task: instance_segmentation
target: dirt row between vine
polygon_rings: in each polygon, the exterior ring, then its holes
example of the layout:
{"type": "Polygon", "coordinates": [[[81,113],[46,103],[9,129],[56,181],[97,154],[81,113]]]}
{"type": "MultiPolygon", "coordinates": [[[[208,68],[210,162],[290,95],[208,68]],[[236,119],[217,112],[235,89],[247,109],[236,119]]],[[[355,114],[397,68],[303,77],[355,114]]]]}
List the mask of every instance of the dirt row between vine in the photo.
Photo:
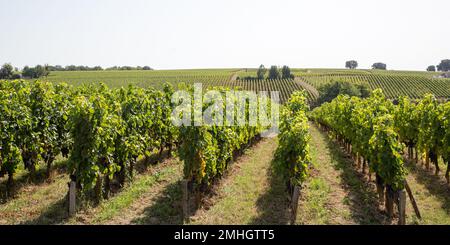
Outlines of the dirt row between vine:
{"type": "MultiPolygon", "coordinates": [[[[311,128],[313,156],[318,173],[314,173],[307,181],[312,198],[312,203],[316,202],[322,205],[311,205],[313,211],[309,215],[316,214],[304,221],[300,218],[300,223],[311,223],[311,220],[315,220],[320,224],[344,224],[348,222],[352,224],[396,224],[396,219],[389,220],[385,214],[384,207],[378,203],[374,178],[370,182],[367,174],[362,174],[360,169],[357,169],[352,159],[340,147],[312,123],[311,128]],[[317,201],[320,191],[326,196],[332,193],[332,196],[338,196],[337,201],[341,200],[345,206],[337,209],[331,208],[320,209],[323,206],[327,207],[333,198],[321,198],[329,201],[317,201]],[[347,217],[347,219],[341,220],[334,218],[336,212],[341,213],[341,217],[347,217]],[[343,188],[344,192],[338,189],[339,185],[343,188]],[[325,166],[331,164],[332,170],[325,166]],[[337,185],[332,182],[342,182],[337,185]],[[335,176],[337,172],[340,176],[335,176]],[[345,194],[344,196],[337,193],[345,194]]],[[[406,209],[406,224],[450,224],[450,189],[443,176],[435,176],[432,170],[427,170],[421,165],[406,161],[405,165],[408,171],[407,179],[420,210],[422,219],[418,219],[408,198],[407,200],[406,209]]]]}
{"type": "MultiPolygon", "coordinates": [[[[183,177],[183,163],[174,157],[165,160],[159,164],[150,166],[135,177],[133,181],[109,199],[96,206],[85,206],[73,218],[67,219],[66,199],[68,177],[63,168],[56,172],[51,180],[33,184],[25,181],[21,184],[16,196],[0,205],[0,224],[183,224],[181,198],[182,200],[181,181],[183,177]]],[[[387,219],[382,207],[378,203],[374,182],[369,181],[367,175],[362,174],[342,149],[312,124],[310,129],[311,135],[311,153],[313,164],[310,174],[302,188],[296,224],[393,224],[392,220],[387,219]]],[[[191,224],[288,224],[290,219],[290,210],[284,181],[273,171],[273,158],[277,145],[277,138],[262,140],[250,148],[232,164],[227,172],[214,188],[213,194],[204,198],[203,204],[191,217],[191,224]]],[[[450,192],[443,179],[437,177],[419,165],[406,163],[409,173],[407,178],[423,216],[422,221],[416,218],[410,204],[407,202],[407,224],[450,224],[450,192]]]]}
{"type": "MultiPolygon", "coordinates": [[[[51,179],[40,183],[23,183],[23,187],[19,189],[15,197],[0,205],[0,224],[182,224],[181,194],[181,185],[183,164],[176,158],[170,158],[157,165],[151,166],[140,174],[136,175],[133,181],[109,199],[103,201],[99,206],[84,206],[71,218],[67,218],[66,199],[68,177],[65,171],[55,173],[51,179]]],[[[203,205],[192,217],[192,223],[200,224],[205,223],[227,223],[231,224],[262,223],[286,223],[288,218],[281,218],[278,213],[272,213],[276,210],[285,215],[287,206],[285,190],[279,178],[274,186],[271,163],[276,144],[276,139],[264,139],[252,147],[247,149],[244,154],[231,164],[228,172],[214,189],[214,194],[205,198],[203,205]]]]}

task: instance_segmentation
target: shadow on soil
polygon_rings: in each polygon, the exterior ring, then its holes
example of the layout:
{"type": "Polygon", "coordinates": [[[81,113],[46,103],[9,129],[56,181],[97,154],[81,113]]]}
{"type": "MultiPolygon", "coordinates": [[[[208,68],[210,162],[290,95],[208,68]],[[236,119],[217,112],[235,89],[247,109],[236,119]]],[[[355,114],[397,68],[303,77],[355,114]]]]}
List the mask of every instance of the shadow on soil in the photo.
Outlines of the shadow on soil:
{"type": "Polygon", "coordinates": [[[347,156],[339,145],[328,138],[325,133],[318,129],[321,135],[324,137],[331,156],[331,161],[334,163],[333,166],[335,170],[339,171],[340,176],[345,184],[344,189],[348,191],[348,194],[343,201],[349,205],[352,218],[359,224],[389,224],[392,222],[383,213],[379,208],[378,196],[372,183],[370,183],[365,179],[363,174],[357,171],[356,166],[354,166],[352,159],[347,156]]]}
{"type": "Polygon", "coordinates": [[[159,195],[156,199],[153,204],[144,209],[143,216],[136,218],[131,221],[131,224],[172,224],[174,225],[179,224],[183,224],[181,198],[182,200],[181,184],[181,180],[167,186],[159,195]]]}
{"type": "Polygon", "coordinates": [[[450,214],[450,189],[445,179],[441,178],[440,176],[436,176],[433,172],[429,171],[417,164],[411,162],[407,162],[405,165],[412,175],[413,174],[415,176],[418,182],[426,187],[432,195],[436,197],[442,203],[442,207],[446,212],[450,214]]]}
{"type": "Polygon", "coordinates": [[[67,212],[66,203],[66,197],[65,197],[52,204],[42,213],[36,218],[35,219],[23,222],[22,224],[27,225],[48,225],[61,224],[65,222],[63,221],[66,221],[68,216],[67,212]]]}
{"type": "Polygon", "coordinates": [[[273,169],[269,168],[267,171],[267,176],[269,176],[269,188],[266,193],[259,197],[257,201],[257,205],[259,216],[253,219],[250,223],[252,225],[260,225],[279,224],[284,225],[289,223],[291,214],[288,198],[288,194],[285,183],[281,177],[275,173],[273,169]]]}
{"type": "MultiPolygon", "coordinates": [[[[0,204],[6,203],[11,199],[15,197],[23,188],[31,184],[38,185],[51,180],[51,178],[49,179],[46,174],[46,169],[44,166],[40,166],[36,171],[33,177],[31,176],[29,172],[23,174],[18,177],[14,177],[12,192],[8,197],[7,192],[7,176],[3,177],[0,182],[0,204]]],[[[67,160],[61,160],[56,162],[52,167],[52,175],[57,175],[62,174],[67,172],[67,160]]]]}

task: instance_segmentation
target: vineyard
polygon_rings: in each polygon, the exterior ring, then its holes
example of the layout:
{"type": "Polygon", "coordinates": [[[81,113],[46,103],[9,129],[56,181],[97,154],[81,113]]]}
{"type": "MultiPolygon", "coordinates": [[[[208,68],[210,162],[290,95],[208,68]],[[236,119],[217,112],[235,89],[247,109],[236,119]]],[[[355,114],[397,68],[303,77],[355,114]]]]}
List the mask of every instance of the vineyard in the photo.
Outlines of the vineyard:
{"type": "Polygon", "coordinates": [[[450,103],[439,104],[436,98],[431,94],[427,94],[415,104],[406,97],[399,98],[399,104],[395,105],[384,97],[382,90],[376,89],[368,99],[361,99],[341,95],[330,103],[326,103],[312,112],[312,118],[327,132],[339,142],[355,162],[358,168],[362,168],[364,174],[369,167],[369,180],[374,172],[380,203],[385,202],[387,214],[393,215],[393,203],[396,202],[399,209],[399,213],[404,212],[405,204],[401,204],[401,195],[405,199],[403,191],[406,188],[417,215],[420,219],[420,212],[406,180],[407,171],[404,165],[405,161],[420,163],[430,170],[430,162],[435,166],[435,177],[440,175],[440,162],[447,165],[444,175],[448,185],[450,182],[450,167],[448,154],[448,135],[450,131],[447,123],[450,103]],[[405,148],[407,153],[403,155],[405,148]]]}
{"type": "Polygon", "coordinates": [[[74,88],[63,84],[53,85],[47,82],[3,81],[1,85],[1,113],[2,117],[1,132],[1,173],[8,175],[6,197],[12,195],[14,175],[21,165],[29,171],[32,178],[36,177],[36,167],[43,162],[47,167],[47,177],[50,176],[52,164],[57,156],[69,157],[67,168],[71,178],[82,192],[91,196],[98,202],[103,198],[107,198],[113,186],[113,182],[120,186],[124,185],[126,179],[133,177],[133,168],[139,156],[149,157],[154,150],[161,154],[164,148],[171,148],[174,143],[176,131],[169,121],[172,107],[170,103],[172,89],[168,84],[162,92],[150,89],[135,88],[131,87],[112,90],[103,85],[74,88]]]}
{"type": "Polygon", "coordinates": [[[281,102],[285,103],[293,91],[305,89],[308,93],[308,100],[313,101],[318,98],[316,92],[303,85],[304,82],[317,90],[323,85],[335,81],[346,81],[357,84],[366,84],[372,91],[380,87],[388,99],[395,99],[401,96],[406,96],[412,99],[419,99],[428,93],[434,94],[439,99],[447,99],[450,95],[450,79],[437,78],[441,73],[435,72],[401,71],[363,70],[317,69],[292,69],[293,73],[300,83],[290,79],[268,80],[245,80],[256,77],[256,69],[204,69],[202,70],[172,70],[150,71],[93,71],[53,72],[45,79],[53,83],[65,82],[72,85],[79,85],[103,82],[111,88],[126,86],[131,83],[137,87],[163,89],[162,84],[169,83],[176,88],[179,83],[187,84],[202,83],[204,88],[208,88],[220,86],[233,88],[238,86],[246,90],[259,91],[279,91],[281,102]]]}
{"type": "MultiPolygon", "coordinates": [[[[46,168],[46,179],[51,180],[53,164],[57,157],[67,158],[66,164],[62,167],[67,171],[71,187],[68,193],[68,203],[74,194],[79,199],[98,204],[109,198],[134,180],[138,161],[143,160],[145,165],[155,164],[162,160],[164,150],[170,157],[174,148],[178,150],[180,160],[184,162],[184,178],[193,191],[199,194],[208,190],[215,181],[225,174],[230,162],[243,153],[243,149],[247,148],[259,141],[261,132],[267,127],[262,125],[233,127],[225,126],[184,126],[180,128],[173,126],[171,119],[173,90],[171,84],[166,84],[162,91],[151,89],[138,88],[130,85],[126,88],[109,89],[105,84],[72,87],[64,83],[53,84],[48,82],[15,80],[17,81],[2,81],[0,89],[1,95],[1,158],[0,173],[7,176],[5,193],[1,193],[5,202],[15,197],[15,185],[14,177],[17,172],[27,170],[32,181],[38,177],[37,171],[44,164],[46,168]]],[[[307,121],[305,112],[306,106],[306,99],[303,94],[293,96],[286,112],[294,114],[304,128],[307,121]]],[[[294,163],[299,166],[286,166],[286,174],[299,181],[306,177],[307,162],[294,163]]],[[[309,155],[301,149],[307,146],[307,127],[295,135],[305,137],[304,145],[295,150],[307,160],[309,155]]],[[[270,112],[271,100],[259,100],[258,108],[266,105],[270,112]]],[[[237,97],[227,97],[227,101],[239,102],[237,97]]],[[[255,112],[246,107],[245,117],[255,112]]],[[[285,115],[283,120],[290,120],[292,115],[285,115]]],[[[229,89],[221,88],[223,95],[229,89]]],[[[205,103],[203,111],[210,105],[205,103]]],[[[236,120],[230,124],[238,125],[236,120]]],[[[280,159],[281,167],[285,164],[280,159]]],[[[223,119],[232,115],[226,114],[223,119]]],[[[238,121],[237,115],[232,117],[238,121]]],[[[290,133],[284,128],[285,134],[290,133]]]]}
{"type": "Polygon", "coordinates": [[[400,207],[403,206],[399,198],[405,186],[405,176],[406,172],[403,166],[403,160],[400,154],[401,146],[393,127],[393,116],[389,113],[393,106],[389,101],[384,98],[381,90],[376,90],[369,99],[360,101],[356,97],[352,98],[343,96],[340,96],[330,103],[321,106],[313,111],[313,117],[320,125],[324,126],[326,131],[332,131],[332,135],[335,135],[337,141],[341,143],[348,153],[352,154],[360,167],[362,157],[362,170],[364,173],[367,165],[369,166],[369,171],[375,173],[376,178],[377,190],[379,194],[380,203],[386,202],[386,209],[389,215],[393,216],[393,203],[397,202],[399,209],[399,213],[404,212],[400,207]]]}
{"type": "MultiPolygon", "coordinates": [[[[283,103],[287,102],[294,91],[304,90],[305,88],[291,79],[280,79],[278,80],[239,80],[230,82],[222,85],[223,86],[239,87],[245,90],[253,91],[257,92],[266,91],[268,92],[273,91],[279,91],[280,95],[280,102],[283,103]]],[[[306,96],[308,100],[312,101],[312,100],[316,99],[313,93],[308,91],[306,96]]]]}
{"type": "MultiPolygon", "coordinates": [[[[93,223],[174,224],[184,223],[205,224],[441,224],[450,224],[449,153],[450,132],[449,127],[450,102],[440,103],[440,98],[446,98],[446,79],[438,79],[427,73],[357,70],[353,71],[306,69],[293,69],[296,79],[262,80],[243,80],[243,76],[253,77],[254,70],[223,70],[74,72],[56,73],[42,81],[20,80],[0,82],[0,224],[89,224],[93,223]],[[171,121],[172,110],[176,105],[172,98],[175,90],[185,88],[192,93],[191,84],[201,82],[205,91],[215,87],[223,97],[230,88],[255,91],[280,91],[281,110],[278,138],[261,138],[266,127],[260,124],[252,126],[174,126],[171,121]],[[316,88],[335,79],[344,79],[356,83],[368,83],[373,92],[365,99],[340,95],[332,101],[310,111],[309,104],[317,98],[316,88]],[[75,210],[71,210],[72,200],[76,200],[75,210]],[[63,83],[58,76],[64,76],[67,83],[63,83]],[[406,83],[414,89],[404,89],[406,83]]],[[[245,106],[246,117],[256,112],[245,106]]],[[[226,100],[237,104],[236,96],[226,100]]],[[[212,104],[204,102],[202,112],[212,104]]],[[[217,108],[226,109],[226,104],[219,104],[217,108]]],[[[226,121],[229,116],[225,114],[221,119],[226,121]]]]}
{"type": "Polygon", "coordinates": [[[0,18],[4,34],[0,41],[0,240],[5,245],[22,239],[37,243],[94,242],[139,244],[156,243],[208,244],[217,242],[298,244],[316,242],[374,242],[380,245],[411,241],[450,240],[450,151],[450,32],[444,28],[450,21],[450,0],[420,1],[308,1],[146,1],[142,0],[120,1],[0,1],[0,18]]]}
{"type": "Polygon", "coordinates": [[[401,96],[406,96],[413,99],[418,99],[429,93],[434,94],[437,98],[446,99],[450,96],[450,79],[434,78],[440,74],[436,73],[416,72],[386,71],[356,70],[356,71],[336,70],[313,70],[309,72],[301,71],[294,74],[307,83],[319,89],[323,85],[335,81],[345,81],[357,84],[366,84],[372,91],[379,88],[383,90],[387,98],[391,99],[395,99],[401,96]]]}
{"type": "Polygon", "coordinates": [[[175,70],[141,71],[86,71],[52,72],[46,79],[47,81],[56,83],[61,82],[65,82],[76,86],[86,84],[104,82],[108,87],[113,88],[125,86],[131,84],[145,88],[152,87],[161,90],[164,83],[169,83],[176,86],[179,83],[184,83],[188,84],[195,83],[203,83],[207,86],[217,86],[218,83],[229,81],[235,72],[239,71],[239,69],[205,69],[203,70],[175,70]]]}
{"type": "MultiPolygon", "coordinates": [[[[132,84],[138,87],[147,88],[151,87],[157,89],[162,89],[163,83],[169,83],[176,88],[180,83],[190,85],[197,83],[201,83],[204,89],[215,87],[228,87],[232,88],[239,87],[243,89],[257,92],[262,91],[280,91],[280,101],[283,103],[288,100],[292,92],[303,89],[303,87],[292,80],[287,79],[271,80],[254,80],[236,79],[235,74],[239,77],[254,76],[256,72],[249,69],[214,69],[206,70],[171,70],[163,71],[113,71],[53,72],[45,80],[54,83],[65,82],[74,86],[94,84],[101,82],[105,83],[109,87],[116,88],[132,84]]],[[[312,100],[316,99],[314,95],[309,92],[308,99],[312,100]]]]}

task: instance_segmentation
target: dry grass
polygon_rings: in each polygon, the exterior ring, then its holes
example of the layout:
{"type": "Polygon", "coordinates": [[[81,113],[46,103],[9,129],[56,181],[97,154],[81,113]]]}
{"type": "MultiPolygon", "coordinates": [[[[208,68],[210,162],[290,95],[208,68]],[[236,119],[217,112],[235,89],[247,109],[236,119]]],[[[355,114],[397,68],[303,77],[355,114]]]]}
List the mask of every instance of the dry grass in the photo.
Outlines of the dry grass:
{"type": "MultiPolygon", "coordinates": [[[[28,171],[22,170],[15,176],[14,193],[14,197],[6,199],[0,205],[0,224],[24,224],[49,223],[48,216],[59,216],[64,215],[65,211],[63,207],[67,190],[68,177],[64,170],[61,166],[65,165],[65,160],[59,159],[55,164],[52,178],[47,180],[43,177],[46,168],[42,167],[37,171],[37,177],[32,181],[28,174],[28,171]]],[[[54,220],[57,224],[61,219],[54,220]]]]}
{"type": "MultiPolygon", "coordinates": [[[[182,162],[174,158],[169,158],[163,162],[141,170],[132,182],[108,200],[95,207],[83,206],[74,218],[68,219],[65,203],[68,177],[64,170],[64,160],[59,160],[55,167],[55,173],[50,181],[40,178],[36,181],[30,181],[26,171],[20,171],[16,178],[16,192],[14,198],[3,198],[0,207],[0,224],[182,224],[181,197],[182,162]]],[[[312,140],[311,147],[313,165],[308,178],[302,189],[296,224],[394,224],[395,220],[388,220],[384,213],[383,208],[379,206],[374,183],[369,181],[367,176],[358,171],[350,158],[344,154],[340,147],[312,124],[311,129],[312,140]]],[[[288,224],[290,212],[284,181],[272,171],[272,162],[277,143],[277,139],[264,139],[250,148],[230,166],[229,170],[217,184],[210,195],[204,199],[203,204],[191,218],[192,224],[288,224]]],[[[442,175],[435,176],[433,170],[427,171],[420,164],[406,163],[409,173],[407,178],[424,219],[418,220],[407,200],[407,224],[450,224],[450,189],[442,175]]],[[[0,185],[5,184],[2,178],[0,185]]]]}
{"type": "MultiPolygon", "coordinates": [[[[50,180],[30,182],[25,171],[19,174],[16,183],[16,191],[15,196],[4,201],[0,206],[0,224],[117,224],[133,223],[133,219],[144,213],[146,206],[153,204],[152,200],[160,201],[160,205],[156,209],[160,213],[168,214],[167,210],[174,210],[171,205],[176,205],[176,202],[172,200],[166,200],[165,205],[161,205],[160,195],[163,195],[167,186],[172,185],[181,178],[182,170],[182,164],[178,161],[171,158],[159,164],[140,170],[133,181],[108,200],[104,200],[100,205],[94,207],[87,204],[83,204],[74,218],[67,219],[67,210],[66,199],[68,176],[63,169],[59,169],[50,180]]],[[[175,215],[179,221],[181,216],[175,215]]],[[[170,220],[169,223],[175,223],[170,220]]],[[[179,188],[171,188],[177,190],[179,188]]]]}
{"type": "Polygon", "coordinates": [[[95,208],[88,209],[78,213],[74,219],[70,220],[70,223],[81,224],[175,224],[181,222],[180,201],[181,197],[179,183],[182,177],[182,166],[181,162],[174,158],[170,158],[159,164],[151,167],[143,174],[135,178],[134,181],[127,186],[116,195],[95,208]]]}
{"type": "Polygon", "coordinates": [[[302,191],[297,218],[297,223],[302,224],[385,224],[390,223],[382,213],[378,206],[375,188],[373,183],[368,182],[364,175],[358,172],[354,166],[352,160],[345,155],[340,147],[329,139],[327,135],[319,131],[315,125],[311,124],[310,132],[312,136],[311,149],[311,153],[313,160],[313,170],[311,175],[306,182],[302,191]]]}
{"type": "Polygon", "coordinates": [[[264,139],[259,143],[246,151],[244,156],[239,159],[233,164],[231,172],[219,185],[216,191],[216,195],[210,198],[209,203],[214,204],[206,208],[200,209],[191,219],[193,224],[287,224],[289,216],[287,194],[282,180],[273,174],[272,165],[273,155],[277,145],[276,139],[264,139]]]}
{"type": "Polygon", "coordinates": [[[407,179],[417,203],[423,220],[420,220],[416,217],[408,198],[407,203],[407,223],[412,224],[450,224],[450,189],[444,177],[434,175],[434,170],[428,171],[422,166],[411,163],[405,163],[409,171],[409,174],[407,179]]]}

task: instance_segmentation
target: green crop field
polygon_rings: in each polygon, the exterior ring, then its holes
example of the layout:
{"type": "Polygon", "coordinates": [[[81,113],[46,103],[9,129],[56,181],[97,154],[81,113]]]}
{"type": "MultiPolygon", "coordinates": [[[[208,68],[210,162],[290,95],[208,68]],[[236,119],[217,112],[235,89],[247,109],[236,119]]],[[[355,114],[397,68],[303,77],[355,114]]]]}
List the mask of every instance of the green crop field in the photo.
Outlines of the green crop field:
{"type": "Polygon", "coordinates": [[[402,96],[407,96],[414,99],[420,98],[427,93],[431,93],[439,98],[448,99],[450,96],[450,79],[437,78],[441,73],[430,72],[408,71],[393,71],[371,70],[354,70],[332,69],[304,69],[302,70],[294,70],[294,74],[303,81],[311,85],[317,89],[327,83],[334,81],[344,81],[361,84],[367,84],[371,91],[380,87],[388,98],[393,99],[402,96]]]}
{"type": "Polygon", "coordinates": [[[284,103],[295,90],[307,89],[308,99],[313,101],[317,96],[317,90],[325,84],[334,81],[346,81],[361,84],[367,84],[371,90],[381,88],[387,97],[392,99],[401,96],[407,96],[414,99],[420,98],[427,93],[431,93],[440,98],[446,99],[450,97],[450,79],[437,78],[440,73],[436,72],[404,71],[364,70],[329,69],[291,69],[296,78],[295,81],[286,79],[257,81],[244,79],[251,77],[256,77],[256,69],[236,68],[234,69],[203,69],[181,70],[131,71],[69,71],[51,72],[46,80],[56,83],[65,82],[73,85],[77,85],[102,82],[112,88],[126,86],[130,83],[143,88],[152,87],[161,89],[163,84],[167,82],[175,86],[180,83],[190,84],[197,83],[202,83],[204,88],[209,88],[217,86],[234,87],[240,87],[246,90],[263,91],[280,91],[280,100],[284,103]]]}
{"type": "Polygon", "coordinates": [[[49,82],[65,82],[73,85],[77,85],[102,82],[112,88],[126,86],[129,84],[134,84],[140,87],[149,87],[160,88],[166,82],[174,84],[181,83],[191,83],[195,82],[208,83],[217,83],[230,80],[234,73],[240,69],[199,69],[197,70],[169,70],[147,71],[140,70],[126,71],[61,71],[51,72],[47,79],[49,82]]]}
{"type": "MultiPolygon", "coordinates": [[[[223,85],[234,87],[239,87],[245,90],[258,92],[263,91],[268,91],[266,92],[275,91],[280,91],[280,102],[284,103],[288,100],[290,96],[294,91],[306,89],[302,85],[298,83],[291,79],[279,79],[277,80],[241,80],[231,81],[223,85]]],[[[307,91],[308,93],[308,100],[312,100],[316,98],[311,92],[307,91]]]]}
{"type": "MultiPolygon", "coordinates": [[[[252,77],[256,76],[256,69],[199,69],[195,70],[175,70],[141,71],[62,71],[52,72],[45,80],[55,83],[65,82],[76,86],[86,84],[104,82],[109,88],[124,87],[130,84],[145,88],[152,87],[160,90],[166,82],[176,86],[181,83],[187,84],[202,83],[204,88],[210,88],[219,86],[230,87],[239,87],[243,89],[257,92],[262,91],[279,91],[281,103],[285,103],[293,91],[304,89],[302,86],[292,80],[283,79],[275,80],[266,80],[256,81],[239,79],[248,76],[252,77]]],[[[309,93],[307,98],[314,99],[315,97],[309,93]]]]}

